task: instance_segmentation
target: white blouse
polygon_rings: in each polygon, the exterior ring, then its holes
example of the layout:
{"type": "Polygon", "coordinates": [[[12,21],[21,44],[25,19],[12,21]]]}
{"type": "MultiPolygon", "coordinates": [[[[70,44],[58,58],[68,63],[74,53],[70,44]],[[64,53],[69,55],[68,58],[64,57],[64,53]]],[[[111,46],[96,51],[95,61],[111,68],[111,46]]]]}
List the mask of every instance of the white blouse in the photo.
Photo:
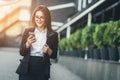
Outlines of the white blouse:
{"type": "Polygon", "coordinates": [[[31,48],[30,55],[33,56],[42,56],[43,57],[44,56],[43,51],[44,50],[42,50],[46,43],[47,39],[47,29],[46,29],[43,31],[42,32],[38,31],[37,27],[34,31],[36,40],[37,41],[31,44],[31,48]]]}

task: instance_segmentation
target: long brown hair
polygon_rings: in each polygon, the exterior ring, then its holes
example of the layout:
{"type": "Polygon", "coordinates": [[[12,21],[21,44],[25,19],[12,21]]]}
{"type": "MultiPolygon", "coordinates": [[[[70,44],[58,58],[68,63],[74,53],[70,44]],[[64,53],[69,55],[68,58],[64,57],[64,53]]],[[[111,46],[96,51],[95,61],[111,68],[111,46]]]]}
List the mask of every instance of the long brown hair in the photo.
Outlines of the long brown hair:
{"type": "Polygon", "coordinates": [[[46,27],[48,31],[53,31],[53,29],[51,27],[51,15],[49,9],[44,5],[40,5],[36,7],[33,12],[31,18],[32,23],[34,27],[36,26],[35,19],[35,13],[38,11],[42,11],[45,16],[45,27],[46,27]]]}

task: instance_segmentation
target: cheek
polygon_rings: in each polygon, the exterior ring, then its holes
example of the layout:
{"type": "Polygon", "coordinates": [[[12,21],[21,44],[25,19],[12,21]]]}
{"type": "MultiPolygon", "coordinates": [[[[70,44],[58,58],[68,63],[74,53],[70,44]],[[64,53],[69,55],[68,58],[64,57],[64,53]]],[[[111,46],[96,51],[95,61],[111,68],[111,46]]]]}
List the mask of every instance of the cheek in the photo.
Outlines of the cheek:
{"type": "Polygon", "coordinates": [[[38,18],[34,18],[35,22],[36,21],[40,20],[38,18]]]}
{"type": "Polygon", "coordinates": [[[38,19],[34,19],[35,23],[37,20],[38,19]]]}

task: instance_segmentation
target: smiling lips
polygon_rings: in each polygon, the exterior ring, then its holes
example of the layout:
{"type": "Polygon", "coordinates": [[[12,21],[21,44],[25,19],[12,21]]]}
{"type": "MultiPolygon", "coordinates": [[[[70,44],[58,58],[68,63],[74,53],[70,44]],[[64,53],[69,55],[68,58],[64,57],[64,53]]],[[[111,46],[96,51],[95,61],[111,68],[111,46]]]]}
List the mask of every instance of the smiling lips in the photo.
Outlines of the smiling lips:
{"type": "Polygon", "coordinates": [[[40,21],[36,21],[38,25],[39,24],[42,24],[44,22],[40,21]]]}

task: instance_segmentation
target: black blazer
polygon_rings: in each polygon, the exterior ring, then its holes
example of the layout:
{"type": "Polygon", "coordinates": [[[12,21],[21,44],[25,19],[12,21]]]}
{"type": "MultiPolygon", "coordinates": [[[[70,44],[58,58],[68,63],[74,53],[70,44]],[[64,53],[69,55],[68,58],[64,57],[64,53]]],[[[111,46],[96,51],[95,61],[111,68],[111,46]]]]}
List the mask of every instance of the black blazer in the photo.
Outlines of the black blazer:
{"type": "MultiPolygon", "coordinates": [[[[52,55],[50,56],[46,54],[44,57],[46,58],[50,58],[55,59],[57,57],[58,43],[58,33],[53,31],[48,31],[47,34],[47,42],[46,42],[48,45],[52,50],[52,55]]],[[[20,53],[22,56],[26,56],[26,54],[30,54],[30,48],[26,48],[25,46],[27,46],[25,44],[29,35],[28,33],[31,32],[35,31],[34,30],[34,28],[28,28],[27,30],[26,28],[23,34],[22,40],[20,48],[20,53]]]]}
{"type": "MultiPolygon", "coordinates": [[[[28,69],[25,68],[28,68],[29,64],[30,52],[30,48],[26,48],[26,42],[29,35],[29,32],[32,32],[36,29],[32,28],[28,28],[26,29],[25,30],[23,34],[22,39],[22,40],[20,48],[20,55],[23,56],[23,60],[22,58],[21,62],[16,71],[16,73],[21,74],[26,74],[28,69]]],[[[44,54],[44,59],[45,59],[47,64],[50,65],[51,63],[50,62],[50,58],[55,59],[57,57],[58,43],[58,33],[53,31],[47,31],[47,42],[46,42],[48,46],[52,49],[52,53],[50,57],[48,54],[44,54]]],[[[48,72],[45,72],[49,74],[49,69],[48,72]]]]}

